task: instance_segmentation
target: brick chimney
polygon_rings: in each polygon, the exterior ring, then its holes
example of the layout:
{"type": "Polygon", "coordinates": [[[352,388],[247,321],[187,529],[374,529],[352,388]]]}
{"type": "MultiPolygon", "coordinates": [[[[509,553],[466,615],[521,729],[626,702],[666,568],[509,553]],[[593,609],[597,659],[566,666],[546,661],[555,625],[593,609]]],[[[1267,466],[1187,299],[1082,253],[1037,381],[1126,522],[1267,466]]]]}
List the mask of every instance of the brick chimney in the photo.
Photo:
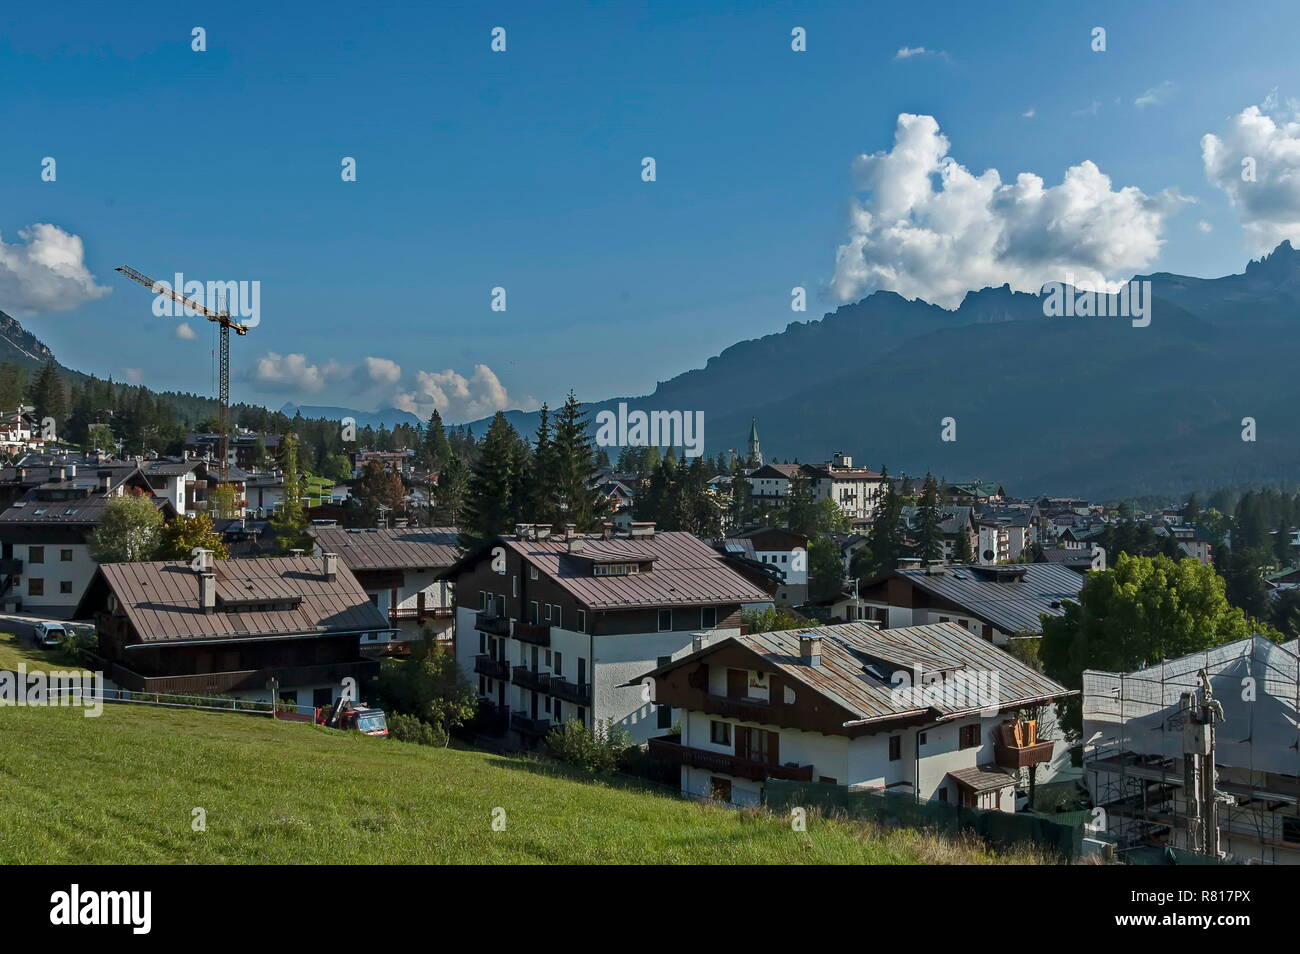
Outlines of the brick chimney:
{"type": "Polygon", "coordinates": [[[338,558],[337,554],[330,552],[326,552],[322,554],[322,570],[325,581],[330,582],[334,582],[337,576],[337,570],[338,558]]]}
{"type": "Polygon", "coordinates": [[[816,635],[804,634],[799,637],[800,645],[800,655],[802,664],[814,668],[821,668],[821,637],[816,635]]]}
{"type": "Polygon", "coordinates": [[[584,540],[580,537],[573,533],[570,533],[567,538],[567,549],[569,553],[579,553],[584,551],[584,540]]]}
{"type": "Polygon", "coordinates": [[[206,614],[211,614],[215,612],[216,604],[216,585],[214,573],[204,571],[198,574],[199,584],[199,609],[206,614]]]}
{"type": "Polygon", "coordinates": [[[710,642],[710,634],[706,632],[697,632],[692,634],[692,652],[697,652],[707,647],[710,642]]]}

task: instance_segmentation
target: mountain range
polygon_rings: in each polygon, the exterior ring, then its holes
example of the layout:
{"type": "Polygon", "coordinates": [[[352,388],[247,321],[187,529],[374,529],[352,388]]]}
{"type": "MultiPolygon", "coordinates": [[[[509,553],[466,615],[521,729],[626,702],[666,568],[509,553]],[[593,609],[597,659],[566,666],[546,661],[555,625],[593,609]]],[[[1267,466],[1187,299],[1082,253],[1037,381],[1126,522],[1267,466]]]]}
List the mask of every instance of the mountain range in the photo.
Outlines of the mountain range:
{"type": "MultiPolygon", "coordinates": [[[[585,406],[591,415],[625,401],[630,408],[704,411],[706,452],[745,448],[751,421],[756,421],[766,459],[822,461],[838,450],[852,455],[857,463],[898,473],[999,481],[1013,494],[1070,494],[1102,499],[1300,478],[1300,253],[1286,241],[1241,273],[1208,280],[1161,272],[1132,279],[1150,282],[1150,324],[1144,328],[1118,317],[1046,317],[1043,295],[1014,292],[1007,286],[971,292],[953,311],[882,290],[815,320],[791,323],[784,331],[732,345],[700,367],[660,383],[649,396],[614,398],[585,406]],[[956,441],[941,441],[942,420],[956,421],[956,441]],[[1243,441],[1243,418],[1255,419],[1256,441],[1243,441]]],[[[510,412],[509,419],[524,434],[536,428],[536,413],[510,412]]]]}
{"type": "MultiPolygon", "coordinates": [[[[972,292],[952,311],[882,290],[815,320],[791,322],[783,331],[734,344],[699,367],[662,382],[649,395],[618,397],[585,405],[594,426],[595,413],[626,403],[630,409],[704,412],[706,453],[745,448],[752,420],[756,421],[766,459],[822,461],[838,450],[852,455],[857,463],[901,474],[1000,481],[1013,494],[1079,495],[1102,499],[1298,479],[1300,470],[1300,252],[1287,241],[1237,274],[1207,280],[1162,272],[1133,278],[1150,284],[1150,325],[1136,328],[1126,317],[1046,317],[1043,295],[1015,292],[1005,286],[972,292]],[[956,441],[940,440],[945,418],[955,419],[956,441]],[[1254,419],[1255,441],[1242,440],[1244,418],[1254,419]]],[[[54,355],[16,320],[0,312],[0,360],[36,367],[54,355]]],[[[280,410],[310,418],[351,418],[371,426],[421,423],[415,415],[392,407],[373,412],[289,403],[280,410]]],[[[531,436],[537,426],[537,412],[509,411],[507,417],[520,433],[531,436]]],[[[489,422],[471,422],[480,437],[489,422]]]]}

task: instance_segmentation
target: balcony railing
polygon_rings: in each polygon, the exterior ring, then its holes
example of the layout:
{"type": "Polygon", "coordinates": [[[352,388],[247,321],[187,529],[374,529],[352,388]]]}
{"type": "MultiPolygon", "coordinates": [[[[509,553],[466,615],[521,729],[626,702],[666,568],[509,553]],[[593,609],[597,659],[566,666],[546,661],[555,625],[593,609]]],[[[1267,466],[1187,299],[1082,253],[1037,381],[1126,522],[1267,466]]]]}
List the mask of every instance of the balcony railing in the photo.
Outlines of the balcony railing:
{"type": "Polygon", "coordinates": [[[475,628],[480,631],[486,632],[491,634],[504,636],[509,634],[510,623],[508,617],[499,616],[494,613],[478,612],[475,617],[475,628]]]}
{"type": "Polygon", "coordinates": [[[534,671],[525,666],[518,666],[513,669],[512,682],[517,685],[541,692],[547,691],[550,678],[549,674],[534,671]]]}
{"type": "Polygon", "coordinates": [[[418,607],[396,607],[389,609],[389,618],[393,621],[404,619],[414,619],[421,620],[433,618],[450,618],[453,614],[452,607],[426,607],[422,609],[418,607]]]}
{"type": "Polygon", "coordinates": [[[513,635],[516,639],[541,646],[549,647],[551,643],[549,623],[535,623],[520,620],[515,622],[513,635]]]}
{"type": "Polygon", "coordinates": [[[487,655],[476,655],[474,659],[474,671],[479,674],[490,678],[508,681],[510,677],[510,667],[508,662],[495,659],[487,655]]]}
{"type": "Polygon", "coordinates": [[[651,754],[663,760],[741,778],[762,781],[768,778],[810,782],[813,776],[813,765],[801,765],[763,763],[729,754],[700,749],[680,744],[680,736],[666,736],[649,740],[649,750],[651,754]]]}
{"type": "Polygon", "coordinates": [[[592,699],[591,687],[590,683],[575,683],[556,676],[551,676],[549,682],[549,693],[553,696],[577,705],[590,706],[592,699]]]}
{"type": "Polygon", "coordinates": [[[1053,758],[1054,741],[1048,740],[1025,746],[1008,745],[1001,742],[995,742],[994,751],[996,763],[1003,768],[1017,769],[1048,762],[1053,758]]]}
{"type": "Polygon", "coordinates": [[[545,736],[549,730],[551,724],[549,719],[535,719],[518,712],[511,712],[511,727],[524,735],[540,737],[545,736]]]}
{"type": "Polygon", "coordinates": [[[706,712],[739,719],[743,721],[771,724],[776,724],[774,707],[769,703],[758,700],[739,699],[711,694],[706,694],[704,700],[704,708],[706,712]]]}

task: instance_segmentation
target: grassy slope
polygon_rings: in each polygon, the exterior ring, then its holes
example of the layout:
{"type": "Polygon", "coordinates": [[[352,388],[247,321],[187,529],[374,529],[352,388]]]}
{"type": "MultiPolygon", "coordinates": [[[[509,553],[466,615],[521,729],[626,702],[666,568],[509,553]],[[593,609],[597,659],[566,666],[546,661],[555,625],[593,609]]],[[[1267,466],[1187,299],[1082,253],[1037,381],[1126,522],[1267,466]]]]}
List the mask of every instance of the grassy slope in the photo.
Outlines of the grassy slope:
{"type": "Polygon", "coordinates": [[[793,833],[788,823],[767,815],[699,805],[632,786],[593,783],[532,761],[467,750],[425,748],[321,728],[243,716],[113,705],[95,720],[74,709],[0,708],[0,863],[859,863],[981,863],[1034,860],[1023,856],[995,858],[977,846],[952,844],[917,832],[868,830],[846,823],[810,818],[807,833],[793,833]],[[197,806],[207,810],[207,832],[191,831],[191,812],[197,806]],[[507,830],[492,831],[490,813],[499,806],[507,811],[507,830]]]}
{"type": "Polygon", "coordinates": [[[0,670],[17,671],[19,664],[25,663],[27,672],[46,671],[82,671],[82,667],[60,650],[46,650],[35,647],[29,639],[21,640],[14,633],[0,632],[0,670]]]}

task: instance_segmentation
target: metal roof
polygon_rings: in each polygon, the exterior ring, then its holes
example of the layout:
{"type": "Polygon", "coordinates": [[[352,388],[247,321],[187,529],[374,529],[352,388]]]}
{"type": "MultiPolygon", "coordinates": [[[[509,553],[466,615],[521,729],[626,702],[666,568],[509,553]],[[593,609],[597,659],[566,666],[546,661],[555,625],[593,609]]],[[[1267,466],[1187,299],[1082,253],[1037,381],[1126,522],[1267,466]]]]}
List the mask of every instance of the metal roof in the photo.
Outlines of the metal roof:
{"type": "Polygon", "coordinates": [[[1041,630],[1040,615],[1059,616],[1064,614],[1063,602],[1077,600],[1084,581],[1082,576],[1065,565],[1055,563],[1015,564],[1014,570],[1024,569],[1024,577],[1018,581],[988,579],[1000,568],[959,565],[944,568],[944,573],[927,574],[925,570],[898,570],[893,572],[921,589],[951,602],[978,618],[1008,633],[1026,630],[1037,632],[1041,630]]]}
{"type": "Polygon", "coordinates": [[[920,712],[940,719],[971,710],[969,704],[948,705],[942,697],[910,698],[898,691],[891,674],[903,669],[924,674],[956,673],[974,677],[997,675],[980,683],[996,693],[998,706],[1003,708],[1073,694],[1056,682],[953,622],[882,630],[864,621],[839,625],[744,635],[719,641],[643,676],[653,676],[702,657],[733,643],[751,651],[796,683],[806,686],[865,722],[892,719],[920,712]],[[821,636],[821,665],[814,668],[801,657],[800,636],[821,636]]]}
{"type": "Polygon", "coordinates": [[[969,768],[951,771],[947,774],[962,787],[974,793],[980,793],[1002,789],[1015,784],[1016,776],[1011,772],[992,766],[976,766],[969,768]]]}
{"type": "Polygon", "coordinates": [[[353,570],[444,568],[453,565],[460,556],[457,528],[452,527],[430,528],[352,530],[331,527],[316,529],[313,533],[320,551],[337,553],[345,564],[353,570]]]}
{"type": "Polygon", "coordinates": [[[769,603],[772,597],[728,566],[722,555],[690,533],[669,531],[647,536],[605,538],[599,535],[582,535],[582,550],[569,554],[567,540],[555,537],[538,540],[503,537],[496,541],[512,549],[570,593],[576,599],[591,609],[624,609],[645,606],[698,605],[722,603],[769,603]],[[654,561],[652,570],[623,576],[593,576],[590,569],[591,559],[624,558],[629,546],[639,554],[654,561]]]}
{"type": "Polygon", "coordinates": [[[100,571],[142,643],[293,635],[317,635],[389,629],[389,624],[346,566],[339,566],[332,581],[324,578],[320,558],[293,557],[258,559],[228,559],[212,564],[217,584],[218,611],[204,614],[198,604],[199,576],[184,562],[119,563],[101,565],[100,571]],[[222,611],[221,604],[255,602],[293,604],[291,609],[222,611]]]}

